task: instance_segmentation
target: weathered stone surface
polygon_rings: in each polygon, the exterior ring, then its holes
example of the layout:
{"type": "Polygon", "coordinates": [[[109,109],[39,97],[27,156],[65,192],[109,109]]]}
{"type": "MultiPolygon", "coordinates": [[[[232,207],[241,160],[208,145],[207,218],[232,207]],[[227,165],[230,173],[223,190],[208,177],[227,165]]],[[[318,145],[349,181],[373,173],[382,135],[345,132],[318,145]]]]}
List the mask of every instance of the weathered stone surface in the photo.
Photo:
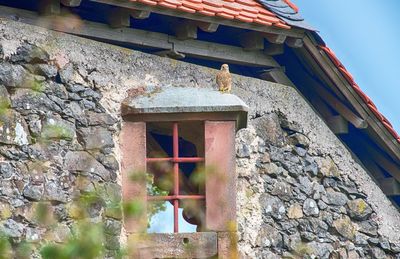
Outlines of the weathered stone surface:
{"type": "Polygon", "coordinates": [[[41,133],[41,137],[46,140],[55,139],[61,139],[70,140],[74,139],[75,135],[76,135],[75,130],[75,126],[74,124],[62,119],[60,116],[47,116],[45,120],[42,123],[41,133]]]}
{"type": "Polygon", "coordinates": [[[10,58],[12,62],[19,62],[23,61],[29,63],[40,63],[49,61],[49,57],[48,53],[41,48],[37,46],[25,42],[20,46],[18,47],[15,54],[10,57],[12,58],[10,58]]]}
{"type": "Polygon", "coordinates": [[[272,190],[271,194],[272,194],[279,197],[281,199],[285,201],[288,201],[292,199],[292,187],[287,184],[283,182],[277,182],[272,190]]]}
{"type": "Polygon", "coordinates": [[[250,154],[250,150],[248,146],[249,145],[244,144],[240,144],[237,146],[236,153],[237,157],[242,158],[249,158],[251,153],[250,154]]]}
{"type": "Polygon", "coordinates": [[[283,240],[281,235],[273,226],[267,225],[263,225],[265,226],[262,226],[257,238],[257,244],[262,247],[281,247],[283,242],[283,240]]]}
{"type": "Polygon", "coordinates": [[[4,112],[0,113],[0,143],[15,145],[26,145],[30,143],[30,140],[28,127],[23,117],[19,113],[12,110],[7,110],[4,112]]]}
{"type": "Polygon", "coordinates": [[[113,125],[118,121],[112,117],[111,116],[111,115],[104,113],[98,113],[90,111],[85,111],[85,115],[89,126],[103,126],[107,125],[108,126],[113,125]]]}
{"type": "Polygon", "coordinates": [[[291,206],[290,206],[287,214],[288,218],[293,219],[298,219],[303,217],[303,211],[302,206],[298,205],[300,204],[295,204],[291,206]]]}
{"type": "Polygon", "coordinates": [[[272,114],[267,114],[263,116],[253,120],[253,125],[255,125],[256,131],[259,136],[268,143],[275,144],[273,145],[281,146],[284,144],[285,140],[283,131],[280,126],[279,118],[278,117],[275,113],[270,113],[272,114]]]}
{"type": "Polygon", "coordinates": [[[55,65],[49,64],[33,64],[35,65],[27,64],[29,65],[25,65],[25,66],[31,73],[47,77],[48,78],[53,78],[57,75],[58,71],[57,67],[55,65]]]}
{"type": "Polygon", "coordinates": [[[327,188],[326,191],[326,196],[324,195],[322,196],[322,200],[326,203],[330,205],[339,206],[343,206],[347,203],[348,199],[346,195],[342,193],[334,191],[332,188],[327,188]]]}
{"type": "Polygon", "coordinates": [[[9,94],[5,86],[1,84],[0,85],[0,115],[6,109],[7,109],[11,106],[11,102],[9,96],[9,94]]]}
{"type": "Polygon", "coordinates": [[[67,197],[65,193],[62,189],[60,185],[55,182],[47,182],[45,185],[44,199],[50,201],[63,202],[63,203],[67,202],[67,197]]]}
{"type": "Polygon", "coordinates": [[[0,220],[4,220],[12,216],[12,210],[11,206],[7,203],[5,202],[1,202],[0,200],[0,220]]]}
{"type": "Polygon", "coordinates": [[[318,174],[322,177],[339,177],[340,175],[339,169],[338,168],[330,156],[325,158],[317,158],[315,161],[317,162],[319,170],[318,174]]]}
{"type": "Polygon", "coordinates": [[[2,84],[9,87],[20,87],[31,88],[34,81],[34,77],[20,65],[15,65],[8,63],[0,63],[0,84],[2,84]]]}
{"type": "Polygon", "coordinates": [[[8,219],[0,223],[0,232],[1,232],[8,236],[12,238],[21,238],[24,233],[24,225],[15,221],[12,219],[8,219]]]}
{"type": "Polygon", "coordinates": [[[44,186],[42,185],[37,185],[29,184],[24,188],[23,192],[23,196],[30,200],[37,201],[41,200],[43,195],[44,190],[44,186]]]}
{"type": "Polygon", "coordinates": [[[333,222],[333,225],[337,232],[343,237],[347,239],[352,240],[354,239],[356,232],[356,228],[349,218],[350,217],[344,216],[343,217],[338,219],[333,222]]]}
{"type": "Polygon", "coordinates": [[[357,220],[364,220],[368,218],[372,213],[372,210],[370,206],[362,199],[357,199],[349,201],[348,200],[347,204],[349,211],[349,216],[357,220]]]}
{"type": "Polygon", "coordinates": [[[79,171],[91,173],[100,176],[103,180],[107,181],[111,179],[111,176],[109,171],[105,169],[103,165],[101,165],[96,159],[86,152],[81,151],[78,151],[74,152],[68,152],[65,157],[64,167],[66,170],[75,171],[79,171]]]}
{"type": "Polygon", "coordinates": [[[117,235],[119,236],[121,231],[122,225],[122,223],[118,220],[110,219],[106,219],[104,225],[104,231],[108,234],[113,235],[117,235]]]}
{"type": "Polygon", "coordinates": [[[319,209],[315,200],[311,199],[306,199],[303,204],[303,211],[306,216],[318,216],[319,214],[319,209]]]}
{"type": "Polygon", "coordinates": [[[260,199],[261,204],[264,208],[266,214],[271,216],[276,219],[279,220],[283,218],[286,212],[286,209],[284,203],[278,198],[267,194],[263,194],[260,199]]]}
{"type": "Polygon", "coordinates": [[[80,128],[77,133],[78,133],[78,139],[84,146],[87,150],[98,149],[100,149],[108,147],[113,147],[114,143],[111,132],[101,127],[93,127],[89,128],[80,128]]]}
{"type": "Polygon", "coordinates": [[[61,112],[60,104],[56,104],[51,100],[43,93],[34,91],[30,89],[17,89],[11,96],[12,108],[16,108],[21,114],[36,113],[43,114],[47,110],[58,112],[61,112]]]}
{"type": "Polygon", "coordinates": [[[292,134],[289,138],[290,143],[295,146],[305,148],[309,147],[310,141],[304,134],[298,133],[292,134]]]}

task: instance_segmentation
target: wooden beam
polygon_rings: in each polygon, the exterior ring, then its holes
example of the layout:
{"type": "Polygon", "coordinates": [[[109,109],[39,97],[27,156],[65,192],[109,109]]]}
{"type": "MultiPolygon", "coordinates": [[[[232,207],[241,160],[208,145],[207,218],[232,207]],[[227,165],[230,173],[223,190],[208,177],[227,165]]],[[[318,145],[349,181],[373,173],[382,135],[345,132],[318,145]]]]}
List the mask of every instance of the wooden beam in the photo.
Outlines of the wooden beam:
{"type": "Polygon", "coordinates": [[[286,76],[285,71],[283,67],[278,67],[280,68],[274,68],[267,70],[264,71],[260,74],[260,78],[267,81],[275,82],[280,84],[287,85],[293,87],[295,87],[294,83],[286,76]]]}
{"type": "Polygon", "coordinates": [[[384,193],[389,196],[396,196],[400,195],[400,183],[395,178],[391,177],[392,178],[384,178],[379,181],[379,184],[384,193]]]}
{"type": "Polygon", "coordinates": [[[362,117],[366,119],[371,127],[370,131],[374,132],[373,134],[378,136],[385,144],[382,146],[389,155],[395,160],[400,160],[400,146],[390,133],[377,118],[358,94],[334,65],[327,55],[323,51],[318,49],[312,42],[312,35],[307,35],[304,39],[304,46],[310,54],[310,55],[320,67],[333,83],[341,92],[349,102],[353,105],[355,109],[362,117]]]}
{"type": "Polygon", "coordinates": [[[244,65],[260,67],[279,67],[279,64],[271,57],[266,55],[261,51],[246,51],[239,47],[202,41],[195,40],[191,40],[181,41],[175,38],[170,37],[169,42],[173,43],[175,50],[188,56],[200,58],[233,64],[237,64],[244,65]]]}
{"type": "Polygon", "coordinates": [[[177,10],[155,6],[144,5],[137,2],[116,0],[90,0],[96,2],[128,8],[138,10],[146,10],[151,12],[165,15],[206,22],[244,29],[256,31],[265,32],[273,34],[281,34],[293,37],[302,38],[306,34],[304,29],[292,27],[290,30],[286,29],[278,28],[273,26],[269,26],[261,25],[253,23],[245,23],[240,21],[234,20],[230,20],[218,17],[212,17],[199,14],[195,13],[188,13],[177,10]]]}
{"type": "Polygon", "coordinates": [[[128,9],[122,8],[113,8],[108,15],[108,19],[109,25],[113,28],[119,28],[126,27],[130,27],[130,12],[128,9]]]}
{"type": "Polygon", "coordinates": [[[193,21],[188,20],[184,20],[184,21],[177,22],[179,23],[175,26],[175,32],[176,36],[179,40],[196,39],[197,37],[197,26],[195,22],[193,21]]]}
{"type": "Polygon", "coordinates": [[[327,118],[327,123],[331,130],[336,134],[348,134],[348,122],[344,117],[340,115],[335,115],[337,116],[332,116],[327,118]]]}
{"type": "Polygon", "coordinates": [[[298,38],[288,37],[286,41],[286,43],[289,47],[294,48],[300,48],[302,47],[304,43],[302,38],[298,38]]]}
{"type": "Polygon", "coordinates": [[[265,47],[264,52],[267,55],[273,56],[278,55],[284,54],[284,45],[282,44],[271,44],[273,43],[269,44],[265,47]]]}
{"type": "Polygon", "coordinates": [[[395,163],[391,159],[386,157],[383,152],[380,151],[380,150],[373,147],[371,145],[365,144],[364,148],[369,154],[369,159],[374,159],[378,165],[382,168],[399,181],[400,181],[400,165],[395,163]]]}
{"type": "Polygon", "coordinates": [[[38,3],[38,11],[40,15],[56,15],[60,14],[60,0],[39,0],[38,3]]]}
{"type": "Polygon", "coordinates": [[[240,38],[240,43],[242,47],[246,50],[260,50],[264,49],[264,39],[262,35],[260,33],[256,32],[247,32],[249,33],[244,33],[240,38]]]}
{"type": "Polygon", "coordinates": [[[61,0],[61,4],[65,5],[63,6],[72,7],[76,7],[80,6],[81,2],[81,0],[61,0]]]}
{"type": "Polygon", "coordinates": [[[285,41],[287,37],[285,36],[287,35],[279,34],[274,34],[268,33],[264,33],[264,36],[270,43],[275,44],[283,44],[285,41]]]}
{"type": "Polygon", "coordinates": [[[163,57],[167,57],[175,59],[180,59],[185,58],[185,55],[174,50],[165,50],[161,51],[155,52],[153,54],[163,57]]]}
{"type": "Polygon", "coordinates": [[[335,115],[330,107],[315,93],[310,93],[310,101],[316,112],[320,114],[323,119],[328,123],[328,119],[334,116],[336,116],[335,115]]]}
{"type": "Polygon", "coordinates": [[[196,22],[197,26],[203,31],[211,33],[216,32],[219,26],[220,25],[216,23],[202,22],[196,22]]]}
{"type": "Polygon", "coordinates": [[[130,13],[133,18],[138,19],[145,19],[149,18],[149,17],[151,13],[150,11],[136,10],[131,10],[131,12],[130,13]]]}
{"type": "Polygon", "coordinates": [[[19,17],[19,22],[27,23],[37,26],[39,25],[46,28],[76,35],[113,43],[116,44],[130,45],[168,50],[174,50],[184,55],[234,64],[240,64],[258,67],[279,67],[279,64],[271,57],[266,55],[261,51],[244,51],[241,47],[237,47],[209,42],[194,40],[181,41],[174,37],[166,34],[128,28],[114,29],[110,29],[108,25],[104,24],[86,21],[82,21],[79,27],[54,27],[54,21],[61,18],[56,16],[52,17],[39,17],[35,12],[2,6],[0,10],[0,17],[10,19],[16,16],[19,17]]]}
{"type": "Polygon", "coordinates": [[[313,86],[316,91],[327,103],[330,106],[351,123],[357,128],[360,129],[364,129],[368,127],[368,123],[363,119],[357,115],[349,108],[336,97],[326,89],[322,86],[321,86],[316,82],[312,80],[309,80],[310,85],[313,86]]]}

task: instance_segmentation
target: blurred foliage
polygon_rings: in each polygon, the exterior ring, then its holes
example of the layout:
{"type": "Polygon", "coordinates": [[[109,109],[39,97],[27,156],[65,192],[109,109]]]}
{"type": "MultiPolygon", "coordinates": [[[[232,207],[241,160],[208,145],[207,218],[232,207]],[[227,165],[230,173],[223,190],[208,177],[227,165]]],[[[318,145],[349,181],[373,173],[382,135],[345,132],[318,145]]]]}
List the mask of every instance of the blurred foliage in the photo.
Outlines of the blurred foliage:
{"type": "Polygon", "coordinates": [[[73,233],[64,244],[57,244],[51,243],[43,246],[40,251],[41,256],[45,259],[70,259],[72,258],[77,259],[85,259],[100,258],[104,256],[105,249],[103,245],[104,243],[104,236],[103,229],[101,224],[95,224],[85,220],[77,223],[76,224],[73,229],[73,233]]]}

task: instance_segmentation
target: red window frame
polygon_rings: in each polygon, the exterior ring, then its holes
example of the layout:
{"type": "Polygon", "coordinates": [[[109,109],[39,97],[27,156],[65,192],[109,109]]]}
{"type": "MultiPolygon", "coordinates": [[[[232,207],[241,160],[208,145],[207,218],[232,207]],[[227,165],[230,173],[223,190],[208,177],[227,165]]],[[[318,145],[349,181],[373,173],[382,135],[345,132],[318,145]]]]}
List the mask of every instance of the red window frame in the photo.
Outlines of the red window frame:
{"type": "Polygon", "coordinates": [[[179,233],[179,225],[178,221],[179,215],[179,201],[185,199],[199,200],[204,199],[205,201],[205,195],[179,195],[179,163],[195,163],[204,162],[204,157],[179,157],[179,122],[172,122],[173,147],[173,157],[161,158],[146,158],[146,162],[149,163],[166,162],[164,161],[172,162],[173,166],[173,195],[165,196],[147,196],[147,201],[172,201],[174,209],[174,233],[179,233]]]}

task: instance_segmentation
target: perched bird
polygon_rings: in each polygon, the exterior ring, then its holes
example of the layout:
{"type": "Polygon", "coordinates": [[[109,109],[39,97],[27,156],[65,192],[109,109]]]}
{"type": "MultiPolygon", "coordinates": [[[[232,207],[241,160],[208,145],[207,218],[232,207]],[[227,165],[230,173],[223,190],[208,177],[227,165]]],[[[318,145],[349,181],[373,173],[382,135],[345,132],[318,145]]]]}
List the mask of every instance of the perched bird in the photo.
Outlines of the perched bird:
{"type": "Polygon", "coordinates": [[[232,82],[232,78],[230,73],[228,64],[223,64],[221,67],[221,68],[220,72],[218,72],[216,77],[216,81],[219,87],[219,91],[224,92],[230,92],[231,90],[232,82]]]}

